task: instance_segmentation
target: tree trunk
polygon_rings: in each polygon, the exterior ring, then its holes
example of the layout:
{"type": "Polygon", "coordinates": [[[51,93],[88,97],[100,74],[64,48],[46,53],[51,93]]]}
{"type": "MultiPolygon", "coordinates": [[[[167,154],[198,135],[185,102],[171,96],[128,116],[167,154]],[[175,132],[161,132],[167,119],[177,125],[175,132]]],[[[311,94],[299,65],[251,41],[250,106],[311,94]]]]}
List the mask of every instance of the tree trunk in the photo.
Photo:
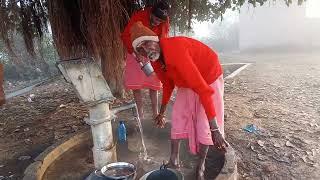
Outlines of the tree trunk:
{"type": "Polygon", "coordinates": [[[23,62],[21,58],[15,54],[11,46],[7,46],[6,44],[6,53],[8,54],[10,62],[14,65],[16,69],[17,77],[19,78],[23,77],[25,73],[25,69],[26,65],[25,62],[23,62]]]}
{"type": "Polygon", "coordinates": [[[45,61],[43,51],[43,45],[39,40],[38,42],[38,46],[39,58],[37,58],[39,65],[40,69],[42,70],[45,75],[50,77],[51,76],[51,72],[50,69],[49,64],[45,61]]]}
{"type": "Polygon", "coordinates": [[[193,28],[191,27],[192,21],[192,7],[193,9],[192,4],[192,0],[188,0],[188,31],[189,31],[193,28]]]}
{"type": "Polygon", "coordinates": [[[5,96],[3,87],[4,75],[4,71],[3,64],[0,63],[0,106],[4,104],[5,102],[5,96]]]}
{"type": "MultiPolygon", "coordinates": [[[[116,59],[110,60],[112,57],[113,56],[106,52],[104,52],[100,54],[101,60],[101,67],[103,75],[107,82],[112,92],[115,97],[123,97],[124,93],[123,76],[124,59],[123,61],[122,59],[124,58],[123,55],[121,60],[114,60],[116,59]]],[[[117,52],[112,52],[115,53],[117,52]]]]}

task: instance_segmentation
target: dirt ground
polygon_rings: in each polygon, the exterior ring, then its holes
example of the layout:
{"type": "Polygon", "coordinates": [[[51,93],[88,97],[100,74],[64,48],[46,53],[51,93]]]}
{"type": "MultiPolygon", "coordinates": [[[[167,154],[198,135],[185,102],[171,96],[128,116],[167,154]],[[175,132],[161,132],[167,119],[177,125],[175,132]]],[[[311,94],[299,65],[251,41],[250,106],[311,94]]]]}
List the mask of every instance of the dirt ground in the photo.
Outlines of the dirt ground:
{"type": "Polygon", "coordinates": [[[226,131],[228,140],[237,152],[239,159],[238,163],[240,179],[320,179],[320,149],[319,145],[320,133],[319,123],[320,117],[320,60],[320,54],[282,54],[236,55],[224,57],[225,62],[229,62],[241,61],[254,63],[233,79],[227,81],[225,87],[226,131]],[[241,129],[249,124],[253,124],[262,130],[260,135],[248,133],[241,129]]]}
{"type": "Polygon", "coordinates": [[[33,160],[31,160],[41,153],[45,149],[65,136],[73,133],[86,127],[82,119],[87,113],[84,107],[81,106],[78,102],[78,98],[72,93],[69,92],[73,89],[61,80],[36,88],[25,96],[15,97],[9,100],[0,110],[0,133],[1,137],[0,142],[0,165],[2,166],[0,169],[0,175],[6,178],[3,179],[22,179],[23,171],[33,160]],[[33,102],[29,102],[27,98],[30,94],[34,94],[33,102]]]}
{"type": "MultiPolygon", "coordinates": [[[[9,99],[7,103],[0,108],[0,180],[5,179],[22,179],[25,168],[32,163],[34,158],[38,156],[43,151],[48,147],[67,136],[71,136],[79,131],[90,127],[85,124],[83,118],[88,115],[88,113],[85,107],[81,105],[71,86],[65,82],[62,78],[59,78],[54,81],[35,88],[30,92],[22,96],[9,99]],[[31,101],[27,100],[31,97],[31,101]],[[30,96],[32,93],[34,97],[30,96]]],[[[115,106],[119,106],[121,102],[125,102],[129,97],[126,99],[118,99],[112,104],[115,106]]]]}
{"type": "MultiPolygon", "coordinates": [[[[320,131],[319,123],[320,115],[320,108],[319,104],[320,98],[320,67],[319,54],[310,54],[255,54],[222,56],[222,63],[239,62],[249,62],[253,64],[232,79],[227,80],[225,86],[225,105],[226,113],[225,117],[226,123],[225,127],[227,140],[231,143],[238,155],[239,179],[320,179],[320,169],[319,165],[320,155],[319,139],[320,131]],[[249,124],[253,124],[262,130],[260,135],[245,132],[241,129],[249,124]]],[[[6,105],[0,108],[0,179],[21,179],[25,168],[32,162],[35,157],[47,147],[67,136],[89,127],[83,122],[83,117],[87,115],[87,112],[73,92],[71,86],[60,80],[36,88],[31,92],[23,96],[10,99],[6,105]],[[27,98],[30,94],[34,94],[33,102],[28,102],[27,98]]],[[[117,100],[116,104],[129,99],[117,100]]]]}

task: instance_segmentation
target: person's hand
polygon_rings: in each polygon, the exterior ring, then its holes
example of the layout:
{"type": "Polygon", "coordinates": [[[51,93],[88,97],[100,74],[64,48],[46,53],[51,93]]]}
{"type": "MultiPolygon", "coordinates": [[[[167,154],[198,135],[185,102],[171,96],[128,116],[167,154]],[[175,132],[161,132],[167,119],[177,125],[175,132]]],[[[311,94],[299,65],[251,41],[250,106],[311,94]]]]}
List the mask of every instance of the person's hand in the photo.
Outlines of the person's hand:
{"type": "Polygon", "coordinates": [[[156,127],[160,128],[164,128],[165,124],[166,124],[165,115],[163,113],[159,113],[155,118],[154,120],[155,122],[156,127]]]}
{"type": "Polygon", "coordinates": [[[159,114],[156,116],[154,120],[155,122],[156,127],[160,128],[164,128],[165,124],[166,124],[165,115],[166,110],[167,106],[166,104],[162,104],[160,110],[159,114]]]}
{"type": "Polygon", "coordinates": [[[230,145],[229,144],[224,138],[221,133],[218,129],[213,129],[215,130],[211,130],[212,135],[212,139],[214,143],[214,146],[218,149],[222,151],[226,152],[226,148],[230,145]]]}
{"type": "Polygon", "coordinates": [[[144,56],[143,56],[139,53],[138,52],[134,52],[134,56],[136,57],[136,61],[139,63],[143,61],[144,60],[144,56]]]}
{"type": "Polygon", "coordinates": [[[143,58],[143,56],[138,53],[136,55],[136,59],[138,63],[141,62],[142,62],[143,58]]]}

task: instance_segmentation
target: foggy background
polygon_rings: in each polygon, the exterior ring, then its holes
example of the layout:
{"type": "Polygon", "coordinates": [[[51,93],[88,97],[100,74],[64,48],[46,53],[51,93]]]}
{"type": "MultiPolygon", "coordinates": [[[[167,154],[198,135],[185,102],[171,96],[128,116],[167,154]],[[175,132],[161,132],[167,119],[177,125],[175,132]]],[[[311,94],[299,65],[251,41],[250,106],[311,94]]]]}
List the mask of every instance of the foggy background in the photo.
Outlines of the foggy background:
{"type": "Polygon", "coordinates": [[[263,51],[273,51],[277,52],[288,51],[307,51],[320,49],[320,38],[319,34],[320,30],[320,1],[316,0],[308,0],[307,2],[299,6],[297,5],[297,1],[295,1],[288,7],[284,1],[271,1],[261,6],[253,7],[252,5],[246,4],[242,7],[240,12],[229,10],[223,17],[222,21],[218,20],[213,23],[207,22],[195,22],[193,26],[193,32],[191,36],[202,41],[217,51],[225,53],[232,52],[263,51]]]}

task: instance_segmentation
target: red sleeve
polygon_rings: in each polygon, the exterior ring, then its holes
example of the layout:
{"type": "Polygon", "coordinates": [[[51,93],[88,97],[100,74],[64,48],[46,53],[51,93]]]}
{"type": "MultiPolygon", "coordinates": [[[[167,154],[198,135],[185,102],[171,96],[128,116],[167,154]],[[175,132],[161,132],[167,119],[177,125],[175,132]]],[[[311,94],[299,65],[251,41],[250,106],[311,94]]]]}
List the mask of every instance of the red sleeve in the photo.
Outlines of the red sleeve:
{"type": "Polygon", "coordinates": [[[186,83],[189,87],[199,95],[200,99],[201,102],[204,107],[204,108],[209,121],[210,120],[216,116],[215,111],[214,104],[212,99],[212,95],[214,91],[207,83],[203,78],[201,74],[195,64],[194,64],[190,55],[184,48],[183,51],[180,50],[179,45],[175,51],[177,52],[185,52],[183,53],[171,53],[173,54],[177,54],[177,56],[172,58],[176,58],[177,59],[172,59],[172,63],[177,63],[174,65],[176,70],[179,75],[186,83]]]}
{"type": "Polygon", "coordinates": [[[168,104],[169,101],[173,91],[175,87],[175,86],[174,82],[167,77],[161,69],[161,66],[159,62],[156,62],[152,64],[157,75],[157,76],[162,83],[163,87],[162,90],[163,88],[162,104],[164,105],[168,104]]]}
{"type": "Polygon", "coordinates": [[[130,54],[133,53],[132,43],[131,41],[130,30],[132,26],[135,22],[139,21],[139,12],[135,13],[134,13],[130,19],[124,30],[121,35],[121,38],[127,50],[130,54]]]}
{"type": "Polygon", "coordinates": [[[160,81],[163,83],[163,92],[162,103],[163,105],[167,105],[171,97],[173,91],[175,87],[174,83],[170,80],[168,79],[164,81],[160,81]]]}

